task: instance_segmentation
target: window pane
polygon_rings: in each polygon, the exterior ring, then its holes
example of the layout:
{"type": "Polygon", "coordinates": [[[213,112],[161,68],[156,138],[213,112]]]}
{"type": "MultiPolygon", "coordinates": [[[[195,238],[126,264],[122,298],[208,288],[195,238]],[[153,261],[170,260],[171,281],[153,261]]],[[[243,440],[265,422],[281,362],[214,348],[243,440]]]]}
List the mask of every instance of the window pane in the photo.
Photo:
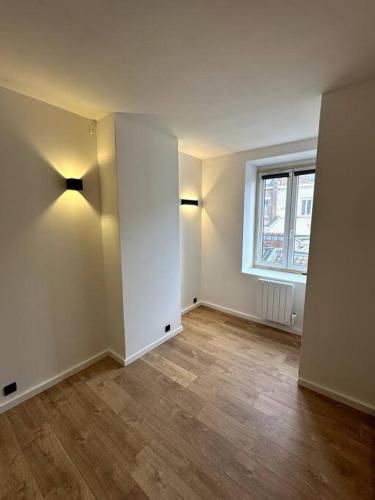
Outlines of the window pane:
{"type": "Polygon", "coordinates": [[[306,271],[307,267],[310,241],[311,223],[312,208],[315,176],[315,174],[297,175],[296,210],[296,215],[294,231],[293,251],[292,262],[293,267],[298,267],[306,271]]]}
{"type": "Polygon", "coordinates": [[[288,177],[263,180],[263,217],[261,223],[261,259],[263,263],[277,266],[283,264],[285,255],[285,249],[286,245],[284,240],[285,228],[286,202],[287,195],[288,177]]]}

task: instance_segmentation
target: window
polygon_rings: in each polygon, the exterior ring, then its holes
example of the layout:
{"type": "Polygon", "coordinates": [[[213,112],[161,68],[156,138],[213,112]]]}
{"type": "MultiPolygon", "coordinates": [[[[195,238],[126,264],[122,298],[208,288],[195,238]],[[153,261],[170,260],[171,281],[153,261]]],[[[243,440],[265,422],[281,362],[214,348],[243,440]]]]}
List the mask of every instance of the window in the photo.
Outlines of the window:
{"type": "Polygon", "coordinates": [[[257,221],[255,257],[255,263],[257,267],[275,268],[279,270],[303,272],[307,271],[310,237],[313,196],[315,177],[315,169],[310,167],[270,171],[266,170],[259,172],[257,185],[258,191],[257,221]]]}
{"type": "Polygon", "coordinates": [[[302,200],[300,214],[300,215],[304,216],[305,215],[310,216],[311,214],[312,203],[312,199],[310,198],[305,198],[303,199],[302,200]]]}

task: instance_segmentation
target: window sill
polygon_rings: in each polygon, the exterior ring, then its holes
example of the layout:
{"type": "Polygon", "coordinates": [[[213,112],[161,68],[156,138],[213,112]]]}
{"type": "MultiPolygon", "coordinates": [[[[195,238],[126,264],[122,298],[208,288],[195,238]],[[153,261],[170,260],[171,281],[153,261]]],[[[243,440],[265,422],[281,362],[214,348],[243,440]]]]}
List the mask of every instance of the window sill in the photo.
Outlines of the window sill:
{"type": "Polygon", "coordinates": [[[251,276],[261,278],[272,279],[285,282],[297,284],[306,284],[306,280],[307,276],[302,274],[292,273],[284,271],[280,271],[269,269],[250,267],[242,271],[242,272],[251,276]]]}

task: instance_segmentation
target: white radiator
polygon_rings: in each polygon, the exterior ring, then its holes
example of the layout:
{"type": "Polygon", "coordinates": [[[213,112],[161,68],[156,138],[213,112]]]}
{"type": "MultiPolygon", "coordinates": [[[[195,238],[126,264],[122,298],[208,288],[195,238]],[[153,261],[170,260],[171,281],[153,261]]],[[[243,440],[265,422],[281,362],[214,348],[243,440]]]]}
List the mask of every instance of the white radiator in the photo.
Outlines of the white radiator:
{"type": "Polygon", "coordinates": [[[293,313],[294,285],[286,283],[268,280],[259,279],[258,281],[257,314],[260,318],[290,326],[293,322],[295,317],[293,313]]]}

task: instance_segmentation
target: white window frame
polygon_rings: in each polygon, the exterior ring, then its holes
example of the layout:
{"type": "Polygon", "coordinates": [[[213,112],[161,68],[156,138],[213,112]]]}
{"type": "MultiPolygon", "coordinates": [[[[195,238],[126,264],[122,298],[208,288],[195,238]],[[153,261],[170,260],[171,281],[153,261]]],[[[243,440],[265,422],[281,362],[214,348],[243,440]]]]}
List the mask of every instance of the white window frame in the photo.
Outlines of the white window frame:
{"type": "Polygon", "coordinates": [[[307,274],[307,269],[293,265],[293,248],[294,236],[298,206],[297,205],[297,196],[298,176],[294,175],[294,171],[308,171],[315,168],[315,163],[310,163],[302,165],[297,165],[293,167],[279,166],[275,168],[258,169],[257,176],[257,189],[255,217],[256,226],[255,230],[254,247],[254,267],[263,269],[267,269],[304,274],[307,274]],[[266,174],[278,174],[281,173],[289,173],[289,181],[287,185],[284,236],[285,248],[283,261],[279,264],[275,264],[269,265],[261,260],[262,252],[262,227],[264,203],[264,193],[262,176],[266,174]]]}

